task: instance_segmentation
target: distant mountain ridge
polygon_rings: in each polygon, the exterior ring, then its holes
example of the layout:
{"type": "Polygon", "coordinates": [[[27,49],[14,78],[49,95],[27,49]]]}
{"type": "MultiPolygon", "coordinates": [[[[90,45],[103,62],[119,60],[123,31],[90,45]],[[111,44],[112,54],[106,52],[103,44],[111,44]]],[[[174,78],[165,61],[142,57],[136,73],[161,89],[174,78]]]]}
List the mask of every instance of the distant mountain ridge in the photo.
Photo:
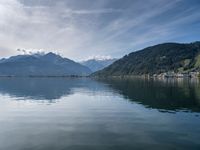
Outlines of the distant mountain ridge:
{"type": "Polygon", "coordinates": [[[91,70],[87,67],[73,61],[67,58],[64,58],[59,55],[58,55],[51,52],[46,54],[40,55],[41,54],[25,55],[21,55],[13,56],[7,59],[4,59],[6,58],[0,60],[0,76],[65,76],[78,75],[83,76],[91,74],[91,70]]]}
{"type": "Polygon", "coordinates": [[[118,59],[115,58],[111,59],[91,59],[84,61],[81,62],[82,65],[86,66],[92,70],[93,72],[101,70],[108,66],[117,60],[118,59]]]}
{"type": "Polygon", "coordinates": [[[192,43],[187,44],[173,43],[168,43],[160,44],[142,49],[142,50],[134,52],[131,53],[118,60],[109,66],[100,71],[95,72],[92,76],[113,76],[134,75],[146,75],[146,74],[150,75],[163,73],[171,71],[176,72],[183,72],[200,71],[200,42],[194,42],[192,43]]]}

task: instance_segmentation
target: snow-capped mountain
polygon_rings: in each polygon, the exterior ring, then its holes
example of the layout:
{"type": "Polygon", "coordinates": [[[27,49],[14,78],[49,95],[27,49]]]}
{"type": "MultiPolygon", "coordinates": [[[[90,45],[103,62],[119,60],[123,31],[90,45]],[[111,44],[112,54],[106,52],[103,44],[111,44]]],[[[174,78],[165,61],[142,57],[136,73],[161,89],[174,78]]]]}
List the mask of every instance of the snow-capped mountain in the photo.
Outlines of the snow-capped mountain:
{"type": "Polygon", "coordinates": [[[101,70],[106,67],[110,65],[118,59],[113,58],[115,59],[97,59],[93,58],[95,59],[91,59],[84,61],[82,61],[81,64],[88,67],[93,72],[101,70]]]}
{"type": "Polygon", "coordinates": [[[89,75],[92,71],[87,67],[73,61],[67,58],[64,58],[59,55],[58,55],[51,52],[46,54],[40,55],[41,54],[25,55],[21,55],[13,56],[7,59],[4,59],[6,58],[0,60],[0,76],[59,76],[80,75],[89,75]]]}

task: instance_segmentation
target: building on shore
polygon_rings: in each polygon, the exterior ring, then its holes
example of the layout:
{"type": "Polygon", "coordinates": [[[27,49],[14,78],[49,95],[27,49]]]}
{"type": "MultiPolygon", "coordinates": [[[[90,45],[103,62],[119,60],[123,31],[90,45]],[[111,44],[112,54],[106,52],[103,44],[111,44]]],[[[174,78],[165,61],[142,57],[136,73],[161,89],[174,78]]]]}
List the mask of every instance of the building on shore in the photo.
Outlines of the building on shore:
{"type": "Polygon", "coordinates": [[[153,78],[199,78],[200,74],[200,72],[196,71],[197,72],[188,72],[180,73],[176,73],[172,71],[173,72],[168,72],[159,74],[155,74],[154,73],[153,78]]]}

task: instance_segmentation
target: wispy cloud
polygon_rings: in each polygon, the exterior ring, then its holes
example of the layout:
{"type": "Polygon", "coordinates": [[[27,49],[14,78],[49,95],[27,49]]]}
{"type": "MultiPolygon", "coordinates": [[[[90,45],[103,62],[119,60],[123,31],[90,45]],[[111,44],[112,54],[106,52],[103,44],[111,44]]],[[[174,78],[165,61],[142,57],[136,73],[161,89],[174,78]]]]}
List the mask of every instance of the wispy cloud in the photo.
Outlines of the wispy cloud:
{"type": "Polygon", "coordinates": [[[88,60],[94,59],[97,60],[106,60],[114,58],[108,55],[93,55],[95,56],[90,56],[85,59],[83,59],[83,61],[88,60]]]}
{"type": "Polygon", "coordinates": [[[198,40],[200,37],[200,29],[198,28],[200,15],[199,11],[200,7],[200,2],[194,0],[188,1],[177,0],[173,1],[169,0],[155,0],[157,1],[146,0],[144,6],[144,1],[136,0],[131,1],[127,0],[66,0],[50,1],[52,0],[39,1],[29,0],[25,1],[13,0],[0,0],[0,37],[1,45],[0,54],[2,57],[17,53],[16,48],[36,50],[41,49],[48,51],[56,51],[67,57],[74,59],[83,59],[92,56],[101,55],[105,56],[109,55],[113,57],[119,57],[125,54],[152,44],[171,41],[185,42],[193,40],[198,40]]]}
{"type": "Polygon", "coordinates": [[[104,9],[90,10],[69,10],[71,9],[64,11],[68,14],[70,13],[73,14],[83,15],[86,14],[100,14],[113,13],[117,13],[125,11],[121,9],[120,9],[106,8],[108,9],[104,9]]]}

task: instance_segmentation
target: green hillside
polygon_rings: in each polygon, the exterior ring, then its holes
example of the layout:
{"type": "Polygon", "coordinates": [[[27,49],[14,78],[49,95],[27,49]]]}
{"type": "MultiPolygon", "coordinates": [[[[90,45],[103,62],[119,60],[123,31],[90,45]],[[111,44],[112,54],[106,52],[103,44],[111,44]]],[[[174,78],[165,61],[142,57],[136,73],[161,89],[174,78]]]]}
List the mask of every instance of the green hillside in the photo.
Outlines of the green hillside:
{"type": "Polygon", "coordinates": [[[130,53],[112,64],[104,69],[93,74],[91,75],[96,76],[112,76],[133,75],[139,75],[150,74],[148,75],[158,74],[171,71],[178,72],[185,72],[196,71],[200,70],[200,42],[196,42],[187,44],[171,43],[166,43],[148,47],[142,50],[130,53]]]}

